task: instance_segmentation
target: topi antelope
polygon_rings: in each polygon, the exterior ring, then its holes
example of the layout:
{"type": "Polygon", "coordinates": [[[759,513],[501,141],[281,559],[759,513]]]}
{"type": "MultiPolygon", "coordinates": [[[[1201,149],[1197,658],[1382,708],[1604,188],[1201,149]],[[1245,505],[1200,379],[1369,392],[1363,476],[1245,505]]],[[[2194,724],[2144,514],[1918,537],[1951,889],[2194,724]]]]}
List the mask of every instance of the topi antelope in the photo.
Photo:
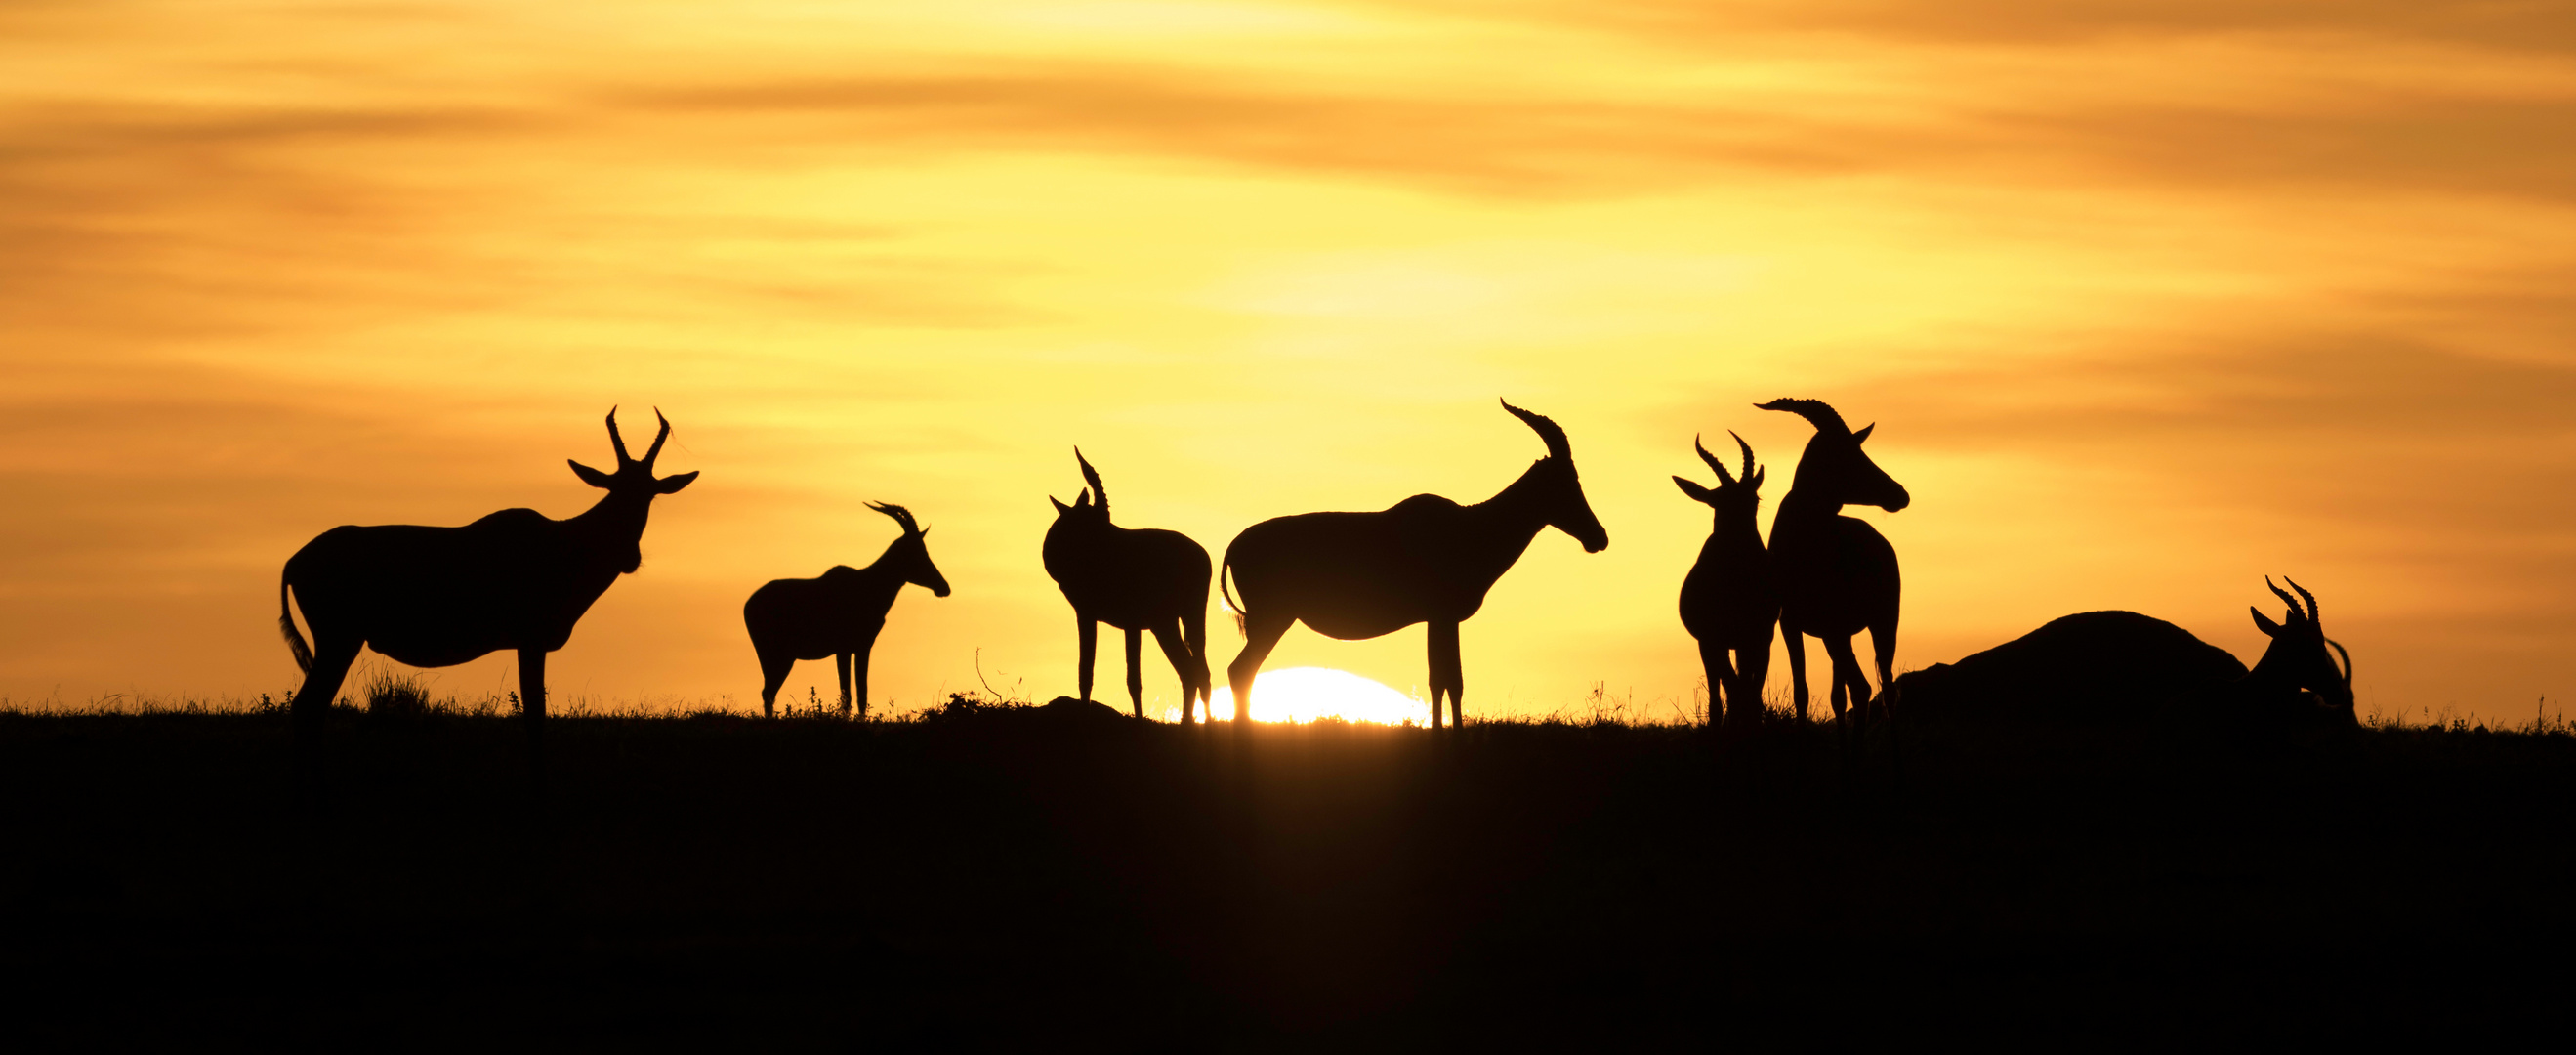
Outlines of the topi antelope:
{"type": "Polygon", "coordinates": [[[1759,721],[1763,711],[1762,695],[1780,606],[1780,596],[1756,521],[1763,470],[1756,467],[1753,452],[1740,436],[1735,437],[1743,456],[1741,477],[1730,475],[1725,465],[1694,438],[1697,455],[1716,473],[1721,483],[1714,491],[1679,475],[1672,478],[1685,495],[1714,509],[1713,529],[1682,586],[1679,602],[1681,622],[1698,642],[1710,692],[1709,723],[1759,721]]]}
{"type": "Polygon", "coordinates": [[[1182,682],[1181,723],[1191,724],[1196,706],[1208,700],[1212,679],[1206,659],[1205,618],[1211,563],[1203,547],[1178,532],[1159,529],[1129,529],[1112,525],[1102,479],[1076,448],[1077,461],[1088,486],[1071,506],[1049,497],[1058,514],[1045,537],[1042,549],[1043,564],[1076,612],[1079,645],[1078,686],[1081,700],[1091,700],[1099,622],[1124,631],[1128,691],[1135,716],[1141,718],[1141,633],[1150,630],[1182,682]]]}
{"type": "Polygon", "coordinates": [[[831,659],[840,678],[840,713],[848,717],[855,697],[861,718],[867,711],[867,675],[870,651],[900,590],[908,583],[930,589],[936,597],[948,597],[951,589],[926,552],[926,533],[903,506],[870,502],[868,507],[894,520],[903,532],[872,564],[862,570],[837,565],[815,578],[774,580],[757,589],[745,603],[742,615],[763,672],[762,698],[764,717],[775,717],[775,698],[797,660],[831,659]]]}
{"type": "Polygon", "coordinates": [[[2267,575],[2265,585],[2289,607],[2283,623],[2275,623],[2256,608],[2248,607],[2257,628],[2272,641],[2248,673],[2234,684],[2229,696],[2267,717],[2290,720],[2321,718],[2330,724],[2350,726],[2356,723],[2350,654],[2338,643],[2323,636],[2315,597],[2294,581],[2286,580],[2298,598],[2272,584],[2267,575]],[[2329,645],[2341,659],[2340,666],[2327,649],[2329,645]]]}
{"type": "Polygon", "coordinates": [[[657,479],[652,467],[672,428],[656,410],[660,428],[642,460],[629,457],[611,409],[606,424],[619,463],[612,474],[569,462],[581,481],[609,492],[592,508],[567,520],[554,520],[524,507],[499,511],[461,527],[398,525],[336,527],[318,536],[289,558],[282,573],[280,627],[305,678],[291,705],[300,741],[311,747],[322,720],[361,647],[371,647],[396,661],[419,667],[450,667],[505,648],[517,650],[523,709],[533,765],[542,773],[545,655],[564,646],[577,621],[616,579],[640,568],[640,539],[653,498],[682,490],[700,475],[695,471],[657,479]],[[290,594],[313,634],[309,650],[289,611],[290,594]]]}
{"type": "Polygon", "coordinates": [[[1833,408],[1818,400],[1782,398],[1756,407],[1799,414],[1815,428],[1776,516],[1768,549],[1781,597],[1780,627],[1790,663],[1795,710],[1802,721],[1809,713],[1803,635],[1821,638],[1831,663],[1831,705],[1850,745],[1866,724],[1871,702],[1878,702],[1893,723],[1893,697],[1875,701],[1850,639],[1864,628],[1870,632],[1881,689],[1890,685],[1899,618],[1901,586],[1897,557],[1891,545],[1869,523],[1840,514],[1846,504],[1874,505],[1894,513],[1910,505],[1909,494],[1861,450],[1875,425],[1852,431],[1833,408]],[[1847,701],[1858,712],[1855,723],[1844,723],[1847,701]]]}
{"type": "Polygon", "coordinates": [[[1520,556],[1542,527],[1557,527],[1595,553],[1607,546],[1607,535],[1585,499],[1564,431],[1548,418],[1503,403],[1503,407],[1540,435],[1549,452],[1494,498],[1469,507],[1429,494],[1412,496],[1381,512],[1313,512],[1265,520],[1245,530],[1228,546],[1219,582],[1230,572],[1240,597],[1228,596],[1248,639],[1229,669],[1238,728],[1248,728],[1252,680],[1280,637],[1299,620],[1329,637],[1350,641],[1377,637],[1416,623],[1427,623],[1432,728],[1440,725],[1440,702],[1447,699],[1453,724],[1463,723],[1463,680],[1459,649],[1459,623],[1477,612],[1488,590],[1520,556]]]}

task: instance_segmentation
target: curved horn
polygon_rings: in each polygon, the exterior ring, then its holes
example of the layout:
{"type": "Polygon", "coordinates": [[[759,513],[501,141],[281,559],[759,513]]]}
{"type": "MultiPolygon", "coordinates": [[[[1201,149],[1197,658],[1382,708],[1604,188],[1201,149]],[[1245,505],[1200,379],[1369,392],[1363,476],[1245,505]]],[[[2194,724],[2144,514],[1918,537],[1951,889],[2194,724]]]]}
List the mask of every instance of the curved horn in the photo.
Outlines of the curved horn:
{"type": "Polygon", "coordinates": [[[1709,467],[1713,469],[1724,484],[1731,486],[1737,483],[1737,479],[1729,474],[1727,469],[1721,461],[1705,449],[1697,435],[1694,436],[1694,448],[1698,455],[1709,467]]]}
{"type": "Polygon", "coordinates": [[[1751,479],[1755,466],[1755,456],[1748,444],[1740,436],[1730,429],[1730,436],[1734,437],[1743,455],[1743,464],[1739,474],[1742,478],[1751,479]]]}
{"type": "Polygon", "coordinates": [[[2303,609],[2299,601],[2290,594],[2272,583],[2267,575],[2265,579],[2267,587],[2287,605],[2292,615],[2301,618],[2311,618],[2307,612],[2303,609]]]}
{"type": "Polygon", "coordinates": [[[2307,616],[2312,621],[2318,621],[2320,617],[2318,605],[2313,595],[2298,584],[2285,576],[2285,582],[2307,602],[2307,616]]]}
{"type": "Polygon", "coordinates": [[[2342,663],[2342,676],[2347,696],[2351,692],[2353,680],[2353,667],[2348,651],[2338,642],[2332,639],[2326,639],[2326,643],[2334,648],[2341,657],[2342,663]]]}
{"type": "Polygon", "coordinates": [[[1095,469],[1082,455],[1077,445],[1075,451],[1082,474],[1090,487],[1100,507],[1105,511],[1107,506],[1105,487],[1095,469]]]}
{"type": "Polygon", "coordinates": [[[913,516],[906,508],[899,505],[880,503],[871,501],[866,503],[867,507],[883,514],[894,520],[908,536],[922,534],[913,516]]]}
{"type": "Polygon", "coordinates": [[[1500,401],[1503,408],[1518,418],[1539,434],[1545,444],[1550,456],[1570,458],[1570,445],[1563,430],[1547,417],[1513,406],[1506,401],[1500,401]]]}
{"type": "Polygon", "coordinates": [[[1784,397],[1756,405],[1757,409],[1780,411],[1794,413],[1809,421],[1818,432],[1847,437],[1852,432],[1835,409],[1819,400],[1784,397]]]}
{"type": "Polygon", "coordinates": [[[659,429],[646,454],[640,462],[649,473],[671,431],[671,425],[656,407],[655,412],[659,425],[659,429]]]}
{"type": "Polygon", "coordinates": [[[619,430],[616,420],[617,407],[613,406],[606,419],[607,428],[620,468],[632,462],[619,430]]]}

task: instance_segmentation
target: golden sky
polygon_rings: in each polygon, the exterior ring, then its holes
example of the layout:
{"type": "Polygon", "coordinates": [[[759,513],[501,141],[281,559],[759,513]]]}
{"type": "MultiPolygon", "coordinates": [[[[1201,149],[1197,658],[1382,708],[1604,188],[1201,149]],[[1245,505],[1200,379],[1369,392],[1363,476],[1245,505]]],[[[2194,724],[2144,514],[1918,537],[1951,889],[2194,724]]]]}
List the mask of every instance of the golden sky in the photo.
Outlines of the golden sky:
{"type": "MultiPolygon", "coordinates": [[[[2174,621],[2251,661],[2264,573],[2297,576],[2358,662],[2360,710],[2523,719],[2576,687],[2576,16],[2567,3],[2274,2],[1222,3],[675,4],[14,2],[0,5],[0,630],[0,694],[14,701],[291,690],[297,676],[273,623],[278,566],[336,523],[460,523],[510,505],[568,517],[595,499],[562,462],[609,460],[601,414],[661,407],[677,426],[663,471],[703,470],[697,486],[656,503],[642,570],[610,590],[550,667],[558,699],[756,704],[758,676],[738,607],[760,582],[873,560],[895,531],[864,499],[915,509],[955,596],[906,592],[877,648],[872,696],[911,707],[983,677],[1046,698],[1072,686],[1071,616],[1037,561],[1051,496],[1073,497],[1077,442],[1104,472],[1122,524],[1182,529],[1215,553],[1253,521],[1313,509],[1378,509],[1419,491],[1482,500],[1542,452],[1497,396],[1563,424],[1610,549],[1545,533],[1464,630],[1469,713],[1549,712],[1606,687],[1669,711],[1699,676],[1673,601],[1708,521],[1666,478],[1700,471],[1690,437],[1741,431],[1784,492],[1807,426],[1749,404],[1782,395],[1823,398],[1877,431],[1869,449],[1916,499],[1880,524],[1908,576],[1900,669],[1955,659],[2073,611],[2126,607],[2174,621]]],[[[1294,631],[1270,664],[1339,666],[1405,689],[1423,681],[1421,630],[1354,645],[1294,631]]],[[[442,691],[497,692],[510,667],[500,656],[437,674],[442,691]]],[[[1209,635],[1220,668],[1241,642],[1219,614],[1209,635]]]]}

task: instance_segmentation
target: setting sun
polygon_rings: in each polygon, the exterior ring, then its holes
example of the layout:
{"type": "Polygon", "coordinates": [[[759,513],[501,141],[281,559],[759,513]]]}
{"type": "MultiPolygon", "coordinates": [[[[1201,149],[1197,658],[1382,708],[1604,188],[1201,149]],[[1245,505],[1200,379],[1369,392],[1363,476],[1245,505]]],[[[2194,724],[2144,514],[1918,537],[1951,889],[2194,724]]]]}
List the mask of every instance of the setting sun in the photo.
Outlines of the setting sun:
{"type": "MultiPolygon", "coordinates": [[[[1427,721],[1427,703],[1366,677],[1335,669],[1318,667],[1296,667],[1262,672],[1255,678],[1253,717],[1255,721],[1304,723],[1327,718],[1392,725],[1427,721]]],[[[1230,721],[1235,714],[1232,689],[1221,685],[1214,690],[1208,709],[1212,721],[1230,721]]],[[[1178,719],[1178,708],[1166,708],[1165,720],[1178,719]]]]}

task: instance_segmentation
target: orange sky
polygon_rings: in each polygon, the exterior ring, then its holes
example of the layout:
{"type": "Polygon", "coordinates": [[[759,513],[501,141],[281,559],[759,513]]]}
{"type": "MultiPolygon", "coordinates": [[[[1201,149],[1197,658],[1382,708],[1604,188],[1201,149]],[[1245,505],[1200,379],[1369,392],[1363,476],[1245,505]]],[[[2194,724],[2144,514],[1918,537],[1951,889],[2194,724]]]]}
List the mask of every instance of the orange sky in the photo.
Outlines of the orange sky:
{"type": "MultiPolygon", "coordinates": [[[[278,565],[335,523],[459,523],[510,505],[570,516],[594,499],[561,463],[608,459],[600,414],[660,406],[678,426],[664,471],[704,470],[699,485],[656,504],[643,570],[610,590],[551,666],[554,693],[623,702],[757,701],[739,602],[762,581],[872,560],[894,531],[863,499],[912,506],[956,595],[905,594],[877,651],[874,696],[911,707],[984,676],[1043,697],[1071,688],[1072,620],[1036,558],[1052,495],[1072,498],[1076,442],[1105,472],[1122,523],[1183,529],[1214,552],[1255,520],[1308,509],[1377,509],[1418,491],[1481,500],[1542,452],[1498,395],[1562,422],[1612,546],[1598,556],[1544,534],[1464,631],[1470,714],[1572,707],[1597,683],[1669,710],[1699,674],[1672,604],[1707,520],[1666,478],[1698,471],[1690,435],[1740,430],[1770,464],[1774,506],[1807,429],[1751,402],[1808,395],[1880,427],[1870,449],[1916,500],[1880,523],[1908,574],[1902,668],[1953,659],[2069,612],[2121,606],[2175,621],[2251,661],[2264,573],[2299,577],[2357,658],[2361,712],[2472,713],[2515,722],[2576,689],[2576,134],[2576,17],[2564,6],[2393,3],[1138,3],[881,5],[170,4],[97,1],[0,6],[0,579],[0,693],[13,701],[287,690],[296,674],[273,625],[278,565]]],[[[1340,666],[1405,689],[1422,681],[1421,631],[1351,645],[1294,632],[1270,664],[1340,666]]],[[[499,657],[439,674],[440,688],[475,696],[508,684],[499,657]]],[[[1210,636],[1220,666],[1240,644],[1221,617],[1210,636]]]]}

